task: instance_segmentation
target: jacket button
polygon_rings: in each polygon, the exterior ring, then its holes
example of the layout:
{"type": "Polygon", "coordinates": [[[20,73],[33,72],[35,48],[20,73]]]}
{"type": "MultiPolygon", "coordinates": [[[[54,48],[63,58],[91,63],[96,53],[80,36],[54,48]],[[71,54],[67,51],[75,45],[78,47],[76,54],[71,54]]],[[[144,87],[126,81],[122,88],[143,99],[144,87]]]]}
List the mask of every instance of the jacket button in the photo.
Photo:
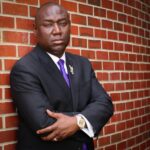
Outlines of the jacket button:
{"type": "Polygon", "coordinates": [[[78,150],[81,150],[81,147],[78,147],[78,150]]]}

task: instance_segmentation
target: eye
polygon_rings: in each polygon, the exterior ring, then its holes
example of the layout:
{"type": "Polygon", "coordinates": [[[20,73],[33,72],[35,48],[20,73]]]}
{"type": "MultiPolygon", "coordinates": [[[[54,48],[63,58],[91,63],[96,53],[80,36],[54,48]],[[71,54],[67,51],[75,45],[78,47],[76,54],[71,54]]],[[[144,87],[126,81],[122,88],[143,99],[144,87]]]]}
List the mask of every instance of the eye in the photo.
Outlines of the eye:
{"type": "Polygon", "coordinates": [[[60,21],[59,24],[61,26],[65,26],[69,23],[66,21],[60,21]]]}
{"type": "Polygon", "coordinates": [[[52,27],[53,25],[54,24],[50,22],[46,22],[42,24],[44,27],[52,27]]]}

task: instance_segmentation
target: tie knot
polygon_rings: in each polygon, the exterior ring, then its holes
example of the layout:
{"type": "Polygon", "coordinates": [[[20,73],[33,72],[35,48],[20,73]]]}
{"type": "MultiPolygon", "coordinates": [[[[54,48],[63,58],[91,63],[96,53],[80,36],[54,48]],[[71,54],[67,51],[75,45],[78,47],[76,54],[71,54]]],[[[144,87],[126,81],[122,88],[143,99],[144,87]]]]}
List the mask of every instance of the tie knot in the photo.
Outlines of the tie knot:
{"type": "Polygon", "coordinates": [[[64,65],[64,60],[63,59],[59,59],[58,63],[60,66],[64,65]]]}

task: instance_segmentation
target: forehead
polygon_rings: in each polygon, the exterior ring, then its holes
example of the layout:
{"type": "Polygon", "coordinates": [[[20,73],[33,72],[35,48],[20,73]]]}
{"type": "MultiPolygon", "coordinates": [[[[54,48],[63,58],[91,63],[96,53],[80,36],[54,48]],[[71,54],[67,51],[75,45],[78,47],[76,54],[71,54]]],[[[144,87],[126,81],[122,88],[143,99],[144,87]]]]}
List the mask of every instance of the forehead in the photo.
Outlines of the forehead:
{"type": "Polygon", "coordinates": [[[64,18],[68,18],[68,14],[66,10],[60,6],[54,5],[49,5],[51,6],[46,6],[42,8],[39,12],[39,16],[38,14],[39,17],[38,17],[41,21],[46,19],[47,20],[56,20],[64,18]]]}

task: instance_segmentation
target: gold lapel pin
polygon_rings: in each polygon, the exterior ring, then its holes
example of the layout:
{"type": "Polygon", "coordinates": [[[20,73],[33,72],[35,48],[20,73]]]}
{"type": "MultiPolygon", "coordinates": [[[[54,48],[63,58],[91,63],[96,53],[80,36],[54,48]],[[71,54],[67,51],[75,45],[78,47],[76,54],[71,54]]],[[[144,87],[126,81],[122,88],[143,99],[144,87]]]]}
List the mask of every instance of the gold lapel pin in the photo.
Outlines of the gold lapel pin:
{"type": "Polygon", "coordinates": [[[74,70],[73,66],[69,65],[70,72],[73,76],[74,74],[74,70]]]}

